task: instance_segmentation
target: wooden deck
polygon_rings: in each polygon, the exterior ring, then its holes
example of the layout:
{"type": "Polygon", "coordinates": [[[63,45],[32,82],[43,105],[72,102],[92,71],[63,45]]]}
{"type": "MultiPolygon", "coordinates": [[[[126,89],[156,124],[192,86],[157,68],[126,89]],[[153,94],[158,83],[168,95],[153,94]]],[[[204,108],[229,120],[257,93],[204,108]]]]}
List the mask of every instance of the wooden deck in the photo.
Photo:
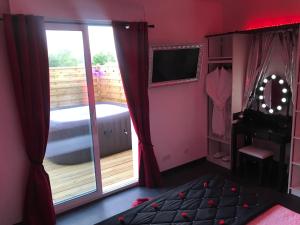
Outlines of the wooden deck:
{"type": "MultiPolygon", "coordinates": [[[[84,163],[75,165],[58,165],[46,159],[44,161],[44,166],[46,170],[49,175],[51,184],[52,192],[54,203],[62,201],[66,199],[71,198],[84,193],[92,191],[96,189],[95,176],[93,162],[88,162],[84,163]]],[[[128,150],[123,152],[112,155],[104,158],[100,160],[102,180],[102,184],[104,188],[117,183],[134,177],[133,169],[133,163],[132,150],[128,150]]]]}

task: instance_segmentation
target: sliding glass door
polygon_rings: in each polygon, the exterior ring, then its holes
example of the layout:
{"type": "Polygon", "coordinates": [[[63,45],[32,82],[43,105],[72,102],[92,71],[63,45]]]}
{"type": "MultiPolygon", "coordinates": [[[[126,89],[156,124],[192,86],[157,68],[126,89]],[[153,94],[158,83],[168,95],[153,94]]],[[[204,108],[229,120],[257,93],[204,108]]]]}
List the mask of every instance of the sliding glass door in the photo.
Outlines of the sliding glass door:
{"type": "Polygon", "coordinates": [[[136,138],[131,123],[116,57],[112,31],[111,27],[75,25],[49,24],[46,31],[48,48],[50,79],[50,129],[44,164],[50,178],[53,199],[57,211],[61,212],[99,198],[104,195],[137,181],[137,143],[131,140],[136,138]]]}
{"type": "Polygon", "coordinates": [[[44,163],[45,168],[50,178],[53,200],[59,212],[95,198],[101,196],[102,188],[99,170],[100,166],[98,162],[99,156],[97,133],[97,127],[94,125],[96,120],[95,116],[93,91],[90,64],[88,39],[84,27],[78,26],[49,25],[46,33],[48,49],[50,80],[50,127],[48,141],[44,163]]]}
{"type": "Polygon", "coordinates": [[[127,185],[137,180],[137,164],[134,156],[137,156],[132,139],[135,135],[134,131],[131,127],[131,122],[117,60],[112,26],[89,26],[88,29],[90,48],[92,63],[92,69],[96,110],[100,150],[101,164],[101,172],[103,192],[106,193],[127,185]]]}

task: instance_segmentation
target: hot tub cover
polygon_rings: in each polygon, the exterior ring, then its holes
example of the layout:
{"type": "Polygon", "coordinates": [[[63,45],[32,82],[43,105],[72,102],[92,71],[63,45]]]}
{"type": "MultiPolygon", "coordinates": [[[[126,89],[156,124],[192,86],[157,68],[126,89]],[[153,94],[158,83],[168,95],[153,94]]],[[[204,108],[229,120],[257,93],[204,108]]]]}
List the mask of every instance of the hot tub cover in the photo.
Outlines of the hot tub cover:
{"type": "Polygon", "coordinates": [[[153,200],[146,202],[141,205],[131,209],[97,224],[98,225],[116,225],[120,224],[135,225],[144,225],[148,224],[155,225],[217,225],[221,224],[240,225],[245,224],[252,219],[270,207],[275,203],[271,196],[266,190],[259,188],[250,188],[244,187],[236,183],[217,175],[205,175],[198,179],[172,190],[153,200]]]}

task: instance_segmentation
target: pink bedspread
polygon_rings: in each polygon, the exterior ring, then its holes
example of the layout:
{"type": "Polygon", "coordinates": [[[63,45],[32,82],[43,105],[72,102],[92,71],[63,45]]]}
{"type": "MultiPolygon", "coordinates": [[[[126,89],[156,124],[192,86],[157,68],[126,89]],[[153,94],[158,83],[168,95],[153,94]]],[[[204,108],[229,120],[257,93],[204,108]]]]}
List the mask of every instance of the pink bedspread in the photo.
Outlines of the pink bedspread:
{"type": "Polygon", "coordinates": [[[300,214],[294,212],[280,205],[276,205],[257,217],[249,223],[246,225],[299,225],[300,223],[300,214]]]}

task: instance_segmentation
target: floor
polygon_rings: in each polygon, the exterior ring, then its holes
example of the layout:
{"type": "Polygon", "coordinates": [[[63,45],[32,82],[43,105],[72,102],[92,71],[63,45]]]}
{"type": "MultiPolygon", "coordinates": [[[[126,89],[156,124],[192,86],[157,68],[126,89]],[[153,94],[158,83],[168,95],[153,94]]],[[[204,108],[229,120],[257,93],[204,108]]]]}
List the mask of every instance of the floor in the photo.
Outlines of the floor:
{"type": "MultiPolygon", "coordinates": [[[[133,201],[138,198],[145,197],[154,197],[163,193],[170,189],[194,179],[204,174],[211,173],[216,173],[221,174],[246,185],[256,185],[256,179],[242,179],[232,174],[227,170],[223,169],[223,168],[203,160],[199,160],[189,164],[163,173],[163,182],[162,187],[154,189],[139,187],[135,187],[121,192],[78,208],[57,216],[57,225],[90,225],[94,224],[130,208],[133,201]]],[[[300,213],[300,199],[284,194],[276,192],[277,198],[280,203],[286,207],[291,209],[300,213]]],[[[274,191],[271,187],[269,191],[274,191]]]]}
{"type": "MultiPolygon", "coordinates": [[[[53,199],[55,203],[96,189],[94,169],[93,163],[89,162],[73,165],[58,165],[46,159],[44,161],[44,166],[50,177],[53,199]]],[[[109,156],[105,157],[100,160],[102,180],[103,187],[106,188],[113,184],[132,178],[134,176],[133,171],[133,165],[132,150],[128,150],[109,156]]]]}

